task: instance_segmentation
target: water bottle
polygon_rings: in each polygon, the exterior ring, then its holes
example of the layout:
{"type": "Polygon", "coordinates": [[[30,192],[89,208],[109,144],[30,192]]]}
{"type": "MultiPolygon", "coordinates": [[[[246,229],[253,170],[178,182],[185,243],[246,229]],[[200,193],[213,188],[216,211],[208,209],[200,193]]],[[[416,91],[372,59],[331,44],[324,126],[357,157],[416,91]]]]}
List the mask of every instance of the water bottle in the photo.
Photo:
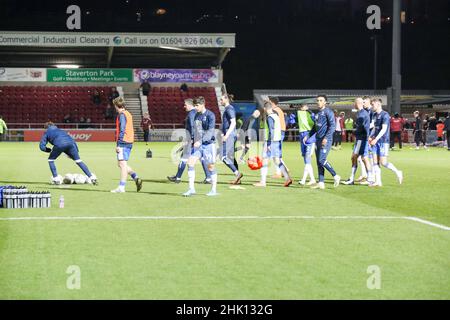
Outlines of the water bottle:
{"type": "Polygon", "coordinates": [[[59,208],[64,208],[64,197],[65,196],[61,195],[59,201],[59,208]]]}

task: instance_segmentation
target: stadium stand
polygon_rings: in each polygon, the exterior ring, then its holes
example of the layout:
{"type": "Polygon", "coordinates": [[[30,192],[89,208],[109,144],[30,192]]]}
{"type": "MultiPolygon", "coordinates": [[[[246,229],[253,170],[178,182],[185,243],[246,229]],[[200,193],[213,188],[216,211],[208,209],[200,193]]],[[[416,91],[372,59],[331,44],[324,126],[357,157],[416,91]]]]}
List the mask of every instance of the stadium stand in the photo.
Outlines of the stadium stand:
{"type": "Polygon", "coordinates": [[[152,87],[151,92],[147,99],[148,110],[153,122],[155,125],[162,124],[168,124],[172,123],[177,124],[182,124],[186,116],[185,112],[183,108],[184,100],[188,98],[193,98],[198,96],[202,96],[205,98],[207,107],[216,114],[217,119],[220,119],[220,112],[214,87],[190,87],[187,92],[182,91],[179,87],[152,87]]]}
{"type": "Polygon", "coordinates": [[[10,124],[11,128],[20,128],[21,124],[42,123],[48,121],[52,121],[56,123],[62,123],[65,116],[69,113],[73,119],[72,123],[77,123],[81,117],[91,119],[92,124],[101,123],[112,123],[113,119],[105,119],[105,110],[109,101],[108,96],[112,87],[74,86],[0,86],[0,113],[10,124]],[[94,90],[98,90],[101,97],[101,102],[98,106],[93,102],[92,97],[94,90]]]}

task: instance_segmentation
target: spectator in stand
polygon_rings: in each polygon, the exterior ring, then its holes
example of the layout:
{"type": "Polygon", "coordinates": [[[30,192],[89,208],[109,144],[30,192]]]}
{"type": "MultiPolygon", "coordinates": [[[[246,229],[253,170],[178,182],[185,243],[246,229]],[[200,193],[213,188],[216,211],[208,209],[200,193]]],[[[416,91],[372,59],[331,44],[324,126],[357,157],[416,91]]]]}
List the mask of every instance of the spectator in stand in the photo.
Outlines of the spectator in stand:
{"type": "Polygon", "coordinates": [[[391,116],[390,123],[390,147],[391,151],[394,148],[395,144],[395,140],[397,137],[399,145],[399,149],[402,149],[402,136],[403,126],[405,122],[405,120],[397,113],[396,112],[392,118],[391,116]]]}
{"type": "Polygon", "coordinates": [[[108,98],[110,104],[114,103],[112,101],[116,98],[120,96],[119,92],[117,91],[116,87],[112,87],[110,92],[110,96],[109,94],[108,98]]]}
{"type": "Polygon", "coordinates": [[[444,127],[445,127],[444,123],[444,119],[442,118],[440,119],[439,119],[436,126],[437,130],[437,141],[443,141],[444,135],[444,127]]]}
{"type": "Polygon", "coordinates": [[[345,131],[346,135],[346,142],[353,142],[354,123],[354,122],[353,118],[349,117],[345,119],[344,124],[345,131]]]}
{"type": "Polygon", "coordinates": [[[336,128],[333,137],[333,145],[332,149],[335,150],[341,149],[342,137],[342,131],[344,128],[344,121],[345,113],[341,112],[338,117],[337,109],[336,111],[335,109],[335,118],[336,128]]]}
{"type": "Polygon", "coordinates": [[[63,119],[63,123],[72,123],[73,121],[73,120],[70,114],[66,114],[68,115],[65,115],[63,119]]]}
{"type": "Polygon", "coordinates": [[[0,141],[2,141],[4,140],[4,136],[6,136],[6,132],[8,129],[6,123],[3,119],[2,115],[0,115],[0,141]]]}
{"type": "Polygon", "coordinates": [[[115,108],[112,107],[111,104],[108,104],[105,110],[105,119],[110,120],[114,119],[114,116],[115,108]]]}
{"type": "Polygon", "coordinates": [[[147,112],[145,113],[144,114],[141,122],[141,126],[144,133],[144,140],[146,143],[146,145],[148,145],[149,137],[149,133],[150,129],[153,129],[153,124],[148,112],[147,112]]]}
{"type": "Polygon", "coordinates": [[[413,131],[415,143],[416,143],[416,150],[419,150],[421,142],[426,150],[426,144],[423,135],[424,121],[421,119],[419,111],[415,111],[414,113],[415,121],[414,131],[413,131]]]}
{"type": "Polygon", "coordinates": [[[444,131],[446,132],[446,136],[447,142],[448,151],[450,151],[450,113],[449,113],[446,118],[444,122],[444,131]]]}
{"type": "Polygon", "coordinates": [[[429,119],[429,121],[427,130],[435,130],[433,131],[437,130],[437,120],[435,116],[431,116],[429,119]]]}
{"type": "Polygon", "coordinates": [[[79,123],[78,128],[83,129],[85,128],[86,122],[85,118],[84,117],[80,117],[78,123],[79,123]]]}
{"type": "Polygon", "coordinates": [[[92,128],[92,122],[90,118],[87,118],[85,124],[85,128],[92,128]]]}
{"type": "Polygon", "coordinates": [[[188,92],[188,87],[186,83],[184,83],[180,86],[180,90],[183,92],[188,92]]]}
{"type": "Polygon", "coordinates": [[[98,90],[95,89],[93,94],[92,99],[93,103],[97,105],[98,106],[100,105],[102,101],[101,100],[101,96],[98,90]]]}
{"type": "Polygon", "coordinates": [[[148,96],[151,90],[151,86],[149,82],[147,81],[149,80],[144,80],[146,81],[142,82],[140,88],[142,89],[142,93],[144,96],[148,96]]]}

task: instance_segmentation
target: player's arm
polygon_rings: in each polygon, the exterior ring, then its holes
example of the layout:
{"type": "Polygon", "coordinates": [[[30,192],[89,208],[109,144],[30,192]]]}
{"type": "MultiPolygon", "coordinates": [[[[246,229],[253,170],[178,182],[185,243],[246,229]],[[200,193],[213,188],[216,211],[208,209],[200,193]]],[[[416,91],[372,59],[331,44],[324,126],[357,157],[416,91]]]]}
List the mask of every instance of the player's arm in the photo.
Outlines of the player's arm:
{"type": "Polygon", "coordinates": [[[49,153],[53,150],[51,149],[46,146],[48,142],[47,131],[42,137],[40,141],[39,147],[41,151],[49,153]]]}
{"type": "Polygon", "coordinates": [[[211,112],[208,116],[208,127],[203,136],[202,141],[203,142],[207,142],[211,140],[214,135],[215,129],[215,115],[212,113],[211,112]]]}
{"type": "Polygon", "coordinates": [[[267,143],[267,147],[270,148],[272,140],[272,134],[275,128],[275,126],[274,119],[272,117],[268,117],[267,121],[268,127],[268,134],[267,143]]]}
{"type": "Polygon", "coordinates": [[[333,135],[336,127],[334,113],[330,110],[329,109],[326,113],[327,131],[326,131],[324,139],[322,140],[322,144],[323,146],[327,144],[328,140],[332,140],[333,135]]]}
{"type": "Polygon", "coordinates": [[[119,116],[119,135],[117,143],[118,146],[119,144],[119,142],[123,141],[123,140],[125,133],[127,121],[126,117],[122,112],[119,116]]]}
{"type": "Polygon", "coordinates": [[[380,131],[377,136],[373,139],[371,143],[373,144],[373,145],[377,143],[382,136],[386,133],[388,129],[389,119],[388,117],[383,117],[382,127],[380,131]]]}
{"type": "Polygon", "coordinates": [[[223,139],[225,142],[227,139],[236,127],[236,119],[235,112],[230,110],[229,109],[228,113],[230,116],[230,126],[227,131],[223,139]]]}

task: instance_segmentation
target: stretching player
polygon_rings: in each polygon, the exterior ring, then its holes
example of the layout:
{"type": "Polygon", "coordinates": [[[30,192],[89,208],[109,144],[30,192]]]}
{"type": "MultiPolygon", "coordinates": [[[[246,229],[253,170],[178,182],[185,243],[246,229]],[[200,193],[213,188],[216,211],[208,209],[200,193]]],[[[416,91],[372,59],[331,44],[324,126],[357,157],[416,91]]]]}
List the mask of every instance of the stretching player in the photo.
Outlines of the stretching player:
{"type": "Polygon", "coordinates": [[[358,158],[362,158],[364,162],[363,166],[367,167],[368,179],[369,183],[373,182],[372,167],[368,157],[368,138],[370,134],[370,117],[368,112],[363,106],[363,99],[358,97],[355,101],[356,110],[358,110],[357,117],[355,124],[355,129],[354,133],[356,141],[354,146],[353,151],[351,158],[352,164],[352,169],[351,174],[349,179],[343,182],[343,184],[348,185],[354,185],[354,180],[355,174],[357,170],[358,164],[358,158]]]}
{"type": "Polygon", "coordinates": [[[128,174],[129,174],[136,184],[137,192],[141,191],[142,185],[142,181],[127,163],[128,162],[133,145],[134,139],[134,132],[132,116],[129,111],[126,110],[125,101],[122,97],[116,97],[113,101],[117,114],[116,123],[116,140],[117,142],[116,149],[118,164],[120,171],[120,179],[119,186],[115,189],[110,191],[113,193],[125,193],[125,187],[128,174]]]}
{"type": "Polygon", "coordinates": [[[340,176],[336,174],[335,170],[327,160],[327,156],[331,148],[333,134],[335,130],[335,119],[333,111],[326,106],[327,102],[327,98],[326,95],[318,95],[316,99],[319,110],[315,117],[315,123],[309,135],[304,137],[304,141],[305,141],[314,134],[316,135],[316,159],[318,168],[319,180],[318,184],[312,187],[314,189],[325,189],[324,178],[326,168],[334,178],[334,187],[338,187],[340,182],[340,176]]]}
{"type": "Polygon", "coordinates": [[[235,158],[235,146],[237,138],[236,131],[236,115],[234,107],[230,103],[230,98],[227,94],[223,94],[220,99],[220,103],[224,108],[222,119],[222,123],[221,127],[222,133],[222,157],[221,159],[228,168],[232,171],[235,176],[235,180],[231,183],[235,185],[240,184],[243,174],[238,170],[237,165],[235,158]]]}
{"type": "Polygon", "coordinates": [[[315,179],[311,162],[312,155],[314,151],[315,147],[315,135],[304,141],[305,136],[307,136],[312,129],[314,125],[314,114],[311,112],[306,104],[302,104],[300,108],[297,112],[298,123],[301,153],[304,160],[304,171],[302,179],[298,183],[304,186],[309,175],[310,180],[307,185],[313,185],[317,183],[315,179]]]}
{"type": "Polygon", "coordinates": [[[215,114],[205,107],[205,99],[202,97],[198,97],[194,99],[194,105],[197,111],[194,121],[195,122],[193,133],[194,140],[192,153],[188,160],[189,190],[183,194],[186,197],[194,195],[196,193],[194,184],[195,180],[195,165],[197,161],[203,157],[211,175],[211,182],[212,186],[211,190],[206,196],[214,196],[218,195],[216,190],[217,182],[217,174],[215,168],[216,155],[215,136],[214,137],[215,129],[215,114]]]}
{"type": "Polygon", "coordinates": [[[373,158],[374,164],[373,169],[375,176],[375,182],[368,186],[382,186],[380,164],[392,171],[396,174],[399,184],[402,184],[403,178],[403,173],[399,170],[391,163],[387,161],[389,149],[390,129],[390,117],[388,112],[382,110],[382,100],[377,98],[372,100],[372,104],[375,115],[375,126],[371,133],[369,140],[370,144],[373,148],[373,158]]]}
{"type": "Polygon", "coordinates": [[[280,121],[278,116],[273,109],[271,102],[265,102],[264,107],[265,112],[267,116],[267,128],[264,148],[263,155],[263,165],[261,169],[261,180],[259,183],[255,183],[254,186],[261,187],[265,187],[268,170],[268,165],[269,159],[273,159],[274,163],[279,167],[285,179],[284,187],[288,187],[292,184],[292,180],[290,177],[287,169],[281,158],[282,157],[280,143],[281,145],[281,128],[280,121]]]}
{"type": "Polygon", "coordinates": [[[55,163],[55,161],[63,152],[77,164],[90,180],[92,184],[96,185],[98,184],[96,176],[90,172],[87,166],[80,158],[77,144],[69,134],[59,128],[51,122],[48,122],[44,125],[47,129],[40,141],[39,147],[41,151],[49,153],[48,161],[52,176],[52,184],[62,184],[62,177],[58,175],[55,163]],[[47,147],[48,142],[53,145],[52,149],[47,147]]]}
{"type": "Polygon", "coordinates": [[[248,152],[251,146],[251,131],[253,127],[254,123],[260,116],[260,112],[258,109],[254,110],[250,117],[247,118],[244,122],[242,126],[239,131],[239,135],[240,145],[239,147],[234,150],[236,151],[243,150],[240,159],[241,162],[245,162],[244,158],[248,152]]]}
{"type": "MultiPolygon", "coordinates": [[[[168,180],[172,182],[179,183],[181,182],[181,177],[185,169],[188,160],[192,152],[193,136],[194,122],[195,116],[197,112],[194,106],[192,99],[186,99],[184,102],[184,108],[187,113],[187,116],[185,120],[186,140],[183,145],[182,150],[183,152],[178,166],[178,170],[175,176],[167,176],[168,180]]],[[[204,160],[202,158],[202,166],[204,170],[206,177],[203,183],[210,183],[210,172],[206,168],[204,160]]]]}

